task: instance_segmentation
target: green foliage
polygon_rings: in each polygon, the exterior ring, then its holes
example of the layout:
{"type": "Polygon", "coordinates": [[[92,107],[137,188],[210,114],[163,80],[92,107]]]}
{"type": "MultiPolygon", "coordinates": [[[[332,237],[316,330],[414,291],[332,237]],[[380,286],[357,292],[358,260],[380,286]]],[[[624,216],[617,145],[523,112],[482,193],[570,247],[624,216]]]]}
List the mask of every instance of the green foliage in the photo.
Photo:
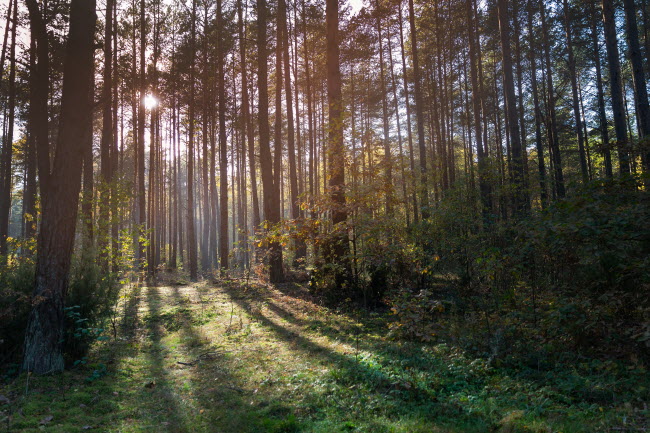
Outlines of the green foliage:
{"type": "Polygon", "coordinates": [[[439,317],[445,310],[443,303],[433,297],[431,291],[427,290],[421,290],[416,293],[406,290],[402,290],[395,294],[389,301],[392,313],[397,317],[396,321],[391,323],[389,326],[393,335],[419,340],[426,342],[433,341],[440,331],[439,317]]]}
{"type": "MultiPolygon", "coordinates": [[[[466,198],[449,194],[431,213],[431,217],[415,231],[423,252],[420,260],[429,276],[424,281],[426,288],[432,290],[436,300],[452,302],[455,316],[462,315],[462,321],[449,316],[441,325],[451,338],[494,359],[527,359],[531,364],[562,359],[562,353],[626,356],[630,355],[647,357],[650,337],[648,290],[650,279],[650,227],[648,223],[650,200],[647,192],[632,190],[626,182],[600,181],[589,185],[569,199],[556,202],[545,211],[520,219],[483,224],[476,212],[470,212],[466,198]],[[435,278],[448,280],[440,285],[435,278]]],[[[426,315],[411,306],[421,304],[425,312],[427,301],[418,298],[418,292],[402,292],[395,299],[398,324],[409,330],[410,317],[426,315]]]]}
{"type": "Polygon", "coordinates": [[[68,356],[68,361],[72,362],[86,353],[93,342],[107,338],[104,334],[106,323],[114,308],[119,295],[120,287],[116,275],[102,271],[99,264],[90,262],[90,258],[94,256],[90,254],[83,257],[78,257],[74,260],[71,273],[71,278],[66,299],[66,309],[67,325],[66,352],[68,356]]]}
{"type": "Polygon", "coordinates": [[[30,299],[34,281],[34,261],[28,257],[15,257],[0,268],[0,354],[0,365],[19,360],[25,329],[31,305],[30,299]]]}
{"type": "MultiPolygon", "coordinates": [[[[94,341],[106,339],[105,332],[105,323],[115,306],[118,297],[119,285],[116,275],[103,272],[98,264],[91,262],[92,254],[81,258],[76,256],[73,262],[68,290],[65,301],[66,329],[65,348],[67,363],[72,366],[75,361],[82,359],[94,341]]],[[[7,366],[20,361],[25,329],[31,307],[31,297],[34,284],[34,276],[35,266],[33,253],[29,255],[23,254],[28,249],[24,244],[13,243],[14,247],[10,258],[0,270],[0,335],[0,365],[7,366]],[[18,247],[22,253],[15,252],[18,247]]]]}

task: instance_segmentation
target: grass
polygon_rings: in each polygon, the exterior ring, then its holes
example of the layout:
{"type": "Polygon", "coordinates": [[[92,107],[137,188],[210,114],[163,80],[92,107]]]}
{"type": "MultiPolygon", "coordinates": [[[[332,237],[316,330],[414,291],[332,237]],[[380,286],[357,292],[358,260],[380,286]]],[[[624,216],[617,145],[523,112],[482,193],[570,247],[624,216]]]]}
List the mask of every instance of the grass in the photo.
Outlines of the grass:
{"type": "Polygon", "coordinates": [[[632,432],[650,428],[647,398],[650,385],[647,372],[640,367],[624,367],[616,363],[591,361],[547,372],[521,368],[516,370],[490,366],[486,360],[473,358],[459,349],[445,344],[421,344],[388,340],[386,318],[380,314],[339,311],[318,305],[301,286],[274,287],[227,281],[212,285],[128,288],[121,299],[118,338],[96,343],[87,364],[52,377],[18,376],[0,388],[0,409],[0,428],[13,432],[80,432],[85,431],[122,432],[483,432],[632,432]]]}

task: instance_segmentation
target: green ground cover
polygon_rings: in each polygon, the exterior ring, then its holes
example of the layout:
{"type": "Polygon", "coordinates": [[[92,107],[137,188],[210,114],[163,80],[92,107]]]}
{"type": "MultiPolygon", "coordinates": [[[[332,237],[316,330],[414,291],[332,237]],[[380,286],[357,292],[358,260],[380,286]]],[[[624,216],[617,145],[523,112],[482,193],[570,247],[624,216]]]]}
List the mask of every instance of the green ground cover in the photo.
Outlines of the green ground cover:
{"type": "Polygon", "coordinates": [[[210,284],[128,287],[121,298],[117,321],[109,339],[97,342],[85,361],[63,374],[49,377],[7,375],[0,391],[0,430],[15,432],[286,432],[597,432],[635,432],[650,429],[648,402],[650,379],[643,367],[609,361],[586,361],[545,371],[491,365],[488,360],[472,357],[452,345],[436,342],[428,344],[397,341],[388,337],[387,314],[328,308],[321,305],[297,284],[273,288],[239,279],[210,284]]]}

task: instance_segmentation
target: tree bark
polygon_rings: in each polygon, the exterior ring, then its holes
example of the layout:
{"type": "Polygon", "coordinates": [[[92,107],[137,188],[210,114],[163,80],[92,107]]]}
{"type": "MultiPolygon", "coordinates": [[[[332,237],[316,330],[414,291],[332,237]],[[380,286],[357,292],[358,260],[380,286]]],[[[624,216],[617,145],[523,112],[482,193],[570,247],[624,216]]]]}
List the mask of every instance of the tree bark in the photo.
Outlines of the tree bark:
{"type": "Polygon", "coordinates": [[[597,25],[596,0],[590,0],[591,11],[591,35],[596,75],[599,125],[602,142],[602,153],[604,158],[605,170],[605,176],[609,178],[613,177],[613,172],[610,149],[608,128],[607,123],[601,67],[601,63],[598,32],[597,25]]]}
{"type": "MultiPolygon", "coordinates": [[[[275,189],[273,175],[272,158],[270,148],[270,140],[268,106],[268,69],[267,62],[268,58],[267,45],[267,10],[266,0],[257,0],[257,15],[258,77],[259,102],[258,107],[259,131],[260,161],[263,189],[263,196],[264,218],[268,223],[273,224],[279,221],[279,202],[275,202],[275,189]]],[[[271,241],[268,246],[269,262],[269,278],[272,283],[281,282],[284,278],[282,264],[282,254],[281,245],[276,241],[271,241]]]]}
{"type": "Polygon", "coordinates": [[[228,269],[229,265],[228,255],[229,251],[228,220],[228,180],[227,163],[226,117],[226,104],[224,63],[222,23],[223,21],[222,0],[217,0],[217,74],[218,96],[219,144],[220,156],[219,160],[220,170],[220,219],[219,242],[220,268],[222,272],[228,269]]]}
{"type": "Polygon", "coordinates": [[[347,252],[349,248],[346,223],[347,219],[347,214],[345,192],[345,153],[343,132],[344,128],[339,51],[339,17],[338,0],[326,0],[326,34],[327,98],[329,117],[327,127],[327,157],[329,168],[329,192],[332,203],[332,221],[334,225],[334,235],[325,249],[325,259],[330,263],[339,265],[342,269],[336,271],[336,283],[339,288],[349,275],[349,267],[345,258],[347,252]]]}
{"type": "MultiPolygon", "coordinates": [[[[66,49],[59,130],[53,167],[49,177],[51,188],[46,188],[42,216],[43,220],[38,240],[35,285],[33,296],[33,307],[28,320],[24,346],[23,369],[40,374],[61,371],[64,367],[62,344],[64,333],[64,303],[72,254],[81,180],[81,172],[85,138],[91,132],[92,108],[88,97],[92,80],[94,37],[96,17],[94,0],[72,0],[70,11],[70,24],[66,49]]],[[[27,0],[31,19],[42,20],[36,0],[27,0]]],[[[37,36],[37,44],[46,42],[37,36]]]]}
{"type": "Polygon", "coordinates": [[[196,16],[197,0],[192,0],[191,39],[190,87],[190,97],[188,111],[188,119],[189,123],[188,134],[187,167],[187,232],[188,258],[188,264],[190,279],[195,282],[198,277],[197,248],[195,226],[194,179],[195,113],[195,68],[196,36],[196,16]]]}
{"type": "MultiPolygon", "coordinates": [[[[632,67],[632,76],[637,109],[637,117],[639,122],[641,139],[645,140],[650,137],[650,110],[642,56],[639,42],[638,29],[636,19],[636,8],[634,0],[623,0],[626,19],[626,33],[628,44],[628,53],[632,67]]],[[[650,169],[650,154],[649,145],[645,144],[643,155],[643,159],[644,171],[648,172],[650,169]]]]}
{"type": "Polygon", "coordinates": [[[576,72],[576,63],[573,48],[573,37],[571,31],[571,25],[570,21],[568,0],[563,0],[565,32],[567,45],[568,64],[572,93],[572,105],[575,124],[575,128],[579,150],[580,166],[583,184],[589,181],[589,177],[586,154],[582,126],[579,103],[577,77],[576,72]]]}
{"type": "Polygon", "coordinates": [[[504,78],[504,90],[506,110],[511,144],[511,154],[514,194],[515,213],[520,215],[525,213],[529,205],[527,193],[525,189],[523,155],[516,105],[509,31],[510,25],[508,7],[506,0],[498,0],[499,25],[502,50],[503,61],[502,65],[504,78]]]}
{"type": "Polygon", "coordinates": [[[420,206],[421,208],[420,213],[423,219],[429,218],[429,205],[427,185],[427,166],[426,147],[424,131],[424,110],[422,97],[420,71],[417,42],[417,35],[415,23],[415,16],[413,0],[408,0],[409,4],[409,17],[411,44],[411,53],[413,65],[413,71],[417,133],[418,133],[418,143],[420,162],[420,206]]]}
{"type": "Polygon", "coordinates": [[[615,16],[613,0],[602,0],[604,31],[607,51],[612,109],[614,116],[615,129],[619,154],[619,171],[621,175],[630,174],[630,167],[628,149],[628,143],[626,131],[624,102],[623,97],[621,71],[616,31],[615,16]]]}

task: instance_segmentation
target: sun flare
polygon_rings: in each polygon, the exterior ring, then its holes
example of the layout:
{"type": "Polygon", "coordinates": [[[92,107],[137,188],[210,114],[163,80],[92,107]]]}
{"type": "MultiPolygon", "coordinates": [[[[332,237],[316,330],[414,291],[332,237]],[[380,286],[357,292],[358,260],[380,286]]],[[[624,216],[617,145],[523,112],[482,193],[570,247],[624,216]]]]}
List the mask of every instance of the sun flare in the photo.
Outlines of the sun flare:
{"type": "Polygon", "coordinates": [[[150,94],[146,94],[143,100],[144,105],[147,110],[150,110],[154,108],[158,105],[158,99],[154,96],[150,94]]]}

